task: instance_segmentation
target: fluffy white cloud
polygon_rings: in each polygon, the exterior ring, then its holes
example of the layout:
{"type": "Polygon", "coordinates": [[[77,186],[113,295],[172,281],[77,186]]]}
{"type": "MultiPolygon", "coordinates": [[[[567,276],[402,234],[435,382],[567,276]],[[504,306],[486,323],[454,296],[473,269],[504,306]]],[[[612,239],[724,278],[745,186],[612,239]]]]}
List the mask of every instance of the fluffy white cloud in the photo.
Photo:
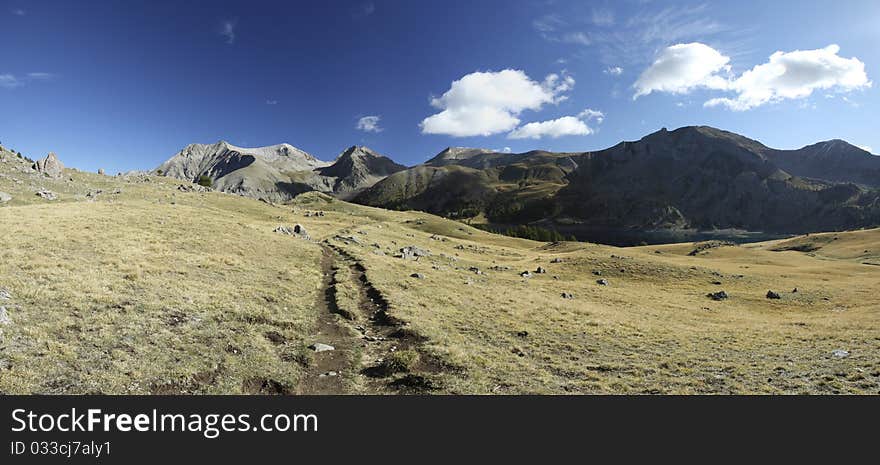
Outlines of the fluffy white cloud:
{"type": "Polygon", "coordinates": [[[833,44],[821,49],[786,52],[778,51],[771,55],[768,62],[754,67],[730,83],[730,89],[738,93],[736,98],[716,98],[706,102],[706,106],[724,105],[733,110],[744,111],[768,103],[772,103],[787,99],[796,99],[808,97],[816,90],[835,90],[845,92],[871,87],[872,83],[867,76],[864,63],[856,58],[844,58],[839,56],[840,47],[833,44]]]}
{"type": "Polygon", "coordinates": [[[545,136],[553,138],[557,138],[570,135],[590,135],[593,131],[585,122],[573,116],[566,116],[557,119],[539,122],[528,123],[512,131],[508,134],[508,138],[513,139],[540,139],[545,136]]]}
{"type": "Polygon", "coordinates": [[[605,116],[603,112],[596,110],[590,109],[586,109],[579,114],[578,117],[587,121],[595,119],[597,123],[601,124],[604,120],[605,116]]]}
{"type": "Polygon", "coordinates": [[[723,55],[716,50],[702,43],[675,44],[662,51],[652,65],[643,72],[634,85],[636,92],[633,97],[634,100],[641,96],[648,95],[654,91],[678,94],[686,93],[696,88],[725,89],[729,86],[728,80],[718,73],[730,73],[729,57],[723,55]]]}
{"type": "Polygon", "coordinates": [[[523,71],[508,69],[497,72],[476,72],[466,75],[452,83],[450,89],[441,96],[431,100],[431,105],[442,111],[424,119],[420,124],[421,132],[427,134],[444,134],[456,137],[487,136],[512,130],[520,123],[519,114],[526,110],[539,110],[543,105],[558,103],[568,98],[562,94],[571,90],[576,82],[571,76],[550,74],[541,83],[530,79],[523,71]]]}
{"type": "Polygon", "coordinates": [[[375,116],[367,116],[361,117],[358,121],[356,125],[356,129],[361,131],[368,132],[378,133],[384,130],[378,125],[382,117],[374,115],[375,116]]]}
{"type": "Polygon", "coordinates": [[[604,114],[600,111],[588,109],[575,116],[565,116],[557,119],[539,122],[534,122],[526,124],[510,132],[507,137],[511,139],[539,139],[543,137],[558,138],[563,136],[580,135],[587,135],[591,134],[595,131],[588,126],[587,122],[594,119],[601,124],[604,119],[604,114]]]}

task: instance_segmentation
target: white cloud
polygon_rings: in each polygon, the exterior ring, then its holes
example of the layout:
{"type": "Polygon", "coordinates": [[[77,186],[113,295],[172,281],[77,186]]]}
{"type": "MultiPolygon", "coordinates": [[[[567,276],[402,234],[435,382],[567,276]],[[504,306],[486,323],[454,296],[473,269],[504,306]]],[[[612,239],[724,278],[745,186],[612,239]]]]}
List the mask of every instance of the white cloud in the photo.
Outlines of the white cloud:
{"type": "Polygon", "coordinates": [[[595,119],[597,123],[601,124],[604,120],[605,116],[603,112],[596,110],[590,109],[586,109],[579,114],[578,117],[587,121],[591,121],[591,120],[595,119]]]}
{"type": "Polygon", "coordinates": [[[858,145],[857,147],[863,150],[873,154],[873,150],[872,147],[865,145],[858,145]]]}
{"type": "Polygon", "coordinates": [[[511,153],[512,151],[513,150],[509,147],[505,147],[500,151],[503,153],[511,153]]]}
{"type": "Polygon", "coordinates": [[[528,123],[512,131],[508,134],[508,138],[513,139],[540,139],[545,136],[553,138],[557,138],[570,135],[588,135],[593,132],[585,122],[573,116],[565,116],[557,119],[539,122],[534,122],[528,123]]]}
{"type": "Polygon", "coordinates": [[[24,84],[12,74],[0,74],[0,88],[5,88],[10,89],[22,86],[24,84]]]}
{"type": "Polygon", "coordinates": [[[602,73],[614,76],[618,76],[622,75],[624,69],[618,66],[614,66],[612,67],[607,67],[602,73]]]}
{"type": "Polygon", "coordinates": [[[265,104],[266,103],[268,105],[276,105],[278,104],[278,100],[273,100],[269,99],[271,100],[266,100],[265,104]]]}
{"type": "Polygon", "coordinates": [[[593,129],[589,127],[587,123],[591,120],[595,119],[597,123],[601,124],[604,119],[604,114],[600,111],[587,109],[576,116],[566,116],[552,120],[528,123],[511,131],[507,137],[511,139],[540,139],[543,137],[558,138],[563,136],[582,135],[588,135],[594,133],[593,129]]]}
{"type": "Polygon", "coordinates": [[[540,83],[529,78],[522,70],[507,69],[497,72],[476,72],[466,75],[452,83],[449,90],[441,96],[431,100],[431,105],[442,111],[426,118],[420,124],[422,134],[444,134],[456,137],[487,136],[513,130],[520,122],[519,115],[526,110],[537,110],[546,104],[556,104],[566,99],[565,93],[573,88],[575,81],[571,76],[565,75],[550,74],[540,83]]]}
{"type": "Polygon", "coordinates": [[[20,16],[24,16],[26,15],[26,11],[22,9],[18,8],[19,9],[12,9],[11,12],[13,15],[20,16]]]}
{"type": "Polygon", "coordinates": [[[356,129],[361,131],[368,132],[378,133],[383,131],[384,129],[379,126],[379,123],[382,117],[375,115],[371,116],[367,116],[361,117],[358,121],[356,125],[356,129]]]}
{"type": "Polygon", "coordinates": [[[23,86],[30,82],[37,81],[48,81],[53,79],[57,76],[51,73],[41,72],[30,72],[25,75],[24,78],[20,78],[12,74],[0,74],[0,88],[4,88],[11,89],[23,86]]]}
{"type": "Polygon", "coordinates": [[[609,9],[593,9],[592,14],[592,21],[594,25],[601,26],[610,26],[615,24],[615,19],[614,12],[609,9]]]}
{"type": "Polygon", "coordinates": [[[560,41],[567,43],[577,44],[587,46],[591,44],[592,42],[588,35],[582,32],[573,32],[562,35],[560,41]]]}
{"type": "Polygon", "coordinates": [[[28,78],[35,80],[50,80],[54,78],[55,76],[54,74],[45,72],[32,72],[27,74],[28,78]]]}
{"type": "Polygon", "coordinates": [[[225,36],[227,44],[233,44],[236,39],[236,34],[235,30],[237,25],[237,20],[235,19],[223,21],[221,25],[220,35],[225,36]]]}
{"type": "Polygon", "coordinates": [[[553,14],[549,14],[533,20],[532,24],[534,29],[541,33],[553,32],[566,24],[558,15],[553,14]]]}
{"type": "Polygon", "coordinates": [[[706,106],[723,105],[735,111],[744,111],[764,104],[777,102],[787,99],[799,99],[809,97],[816,90],[835,90],[839,92],[847,92],[871,87],[872,83],[867,76],[864,63],[856,58],[844,58],[839,56],[840,47],[833,44],[821,49],[786,52],[778,51],[771,55],[768,62],[754,67],[731,82],[730,89],[739,94],[734,98],[715,98],[705,103],[706,106]]]}
{"type": "Polygon", "coordinates": [[[675,44],[662,51],[652,65],[643,72],[633,86],[637,90],[632,99],[651,94],[656,91],[677,94],[687,93],[696,88],[725,89],[729,86],[729,81],[718,73],[730,71],[729,58],[723,55],[716,50],[702,43],[675,44]]]}

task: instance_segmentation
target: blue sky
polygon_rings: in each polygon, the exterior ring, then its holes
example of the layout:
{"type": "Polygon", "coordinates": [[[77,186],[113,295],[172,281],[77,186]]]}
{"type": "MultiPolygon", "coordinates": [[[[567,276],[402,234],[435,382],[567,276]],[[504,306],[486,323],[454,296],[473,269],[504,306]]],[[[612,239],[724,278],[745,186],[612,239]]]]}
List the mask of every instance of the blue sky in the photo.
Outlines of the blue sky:
{"type": "Polygon", "coordinates": [[[54,150],[67,165],[90,170],[102,167],[111,172],[155,167],[189,143],[225,140],[244,147],[288,142],[328,161],[349,145],[364,144],[405,164],[420,163],[447,146],[471,146],[519,152],[537,148],[562,151],[596,150],[661,129],[702,123],[741,133],[778,148],[793,148],[836,137],[880,151],[878,124],[880,56],[880,1],[692,1],[427,1],[242,2],[82,1],[3,0],[0,15],[4,38],[0,44],[0,142],[35,158],[54,150]]]}

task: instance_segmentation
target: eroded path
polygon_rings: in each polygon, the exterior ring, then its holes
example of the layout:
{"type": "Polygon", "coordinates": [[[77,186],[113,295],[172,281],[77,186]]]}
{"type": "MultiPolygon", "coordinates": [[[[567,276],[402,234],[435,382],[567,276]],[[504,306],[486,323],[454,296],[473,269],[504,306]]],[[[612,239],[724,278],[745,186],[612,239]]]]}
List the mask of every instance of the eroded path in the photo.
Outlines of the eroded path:
{"type": "Polygon", "coordinates": [[[400,392],[424,392],[432,389],[432,383],[422,374],[438,371],[438,366],[419,353],[424,339],[406,327],[405,323],[389,315],[389,303],[368,279],[366,267],[343,249],[331,244],[323,243],[322,270],[323,276],[322,287],[315,305],[319,313],[317,330],[311,341],[335,347],[332,351],[314,352],[312,362],[296,393],[301,394],[388,394],[400,392]],[[358,296],[356,310],[341,309],[337,295],[339,285],[343,280],[356,286],[358,296]]]}
{"type": "Polygon", "coordinates": [[[316,308],[318,312],[318,321],[317,330],[310,343],[331,345],[335,350],[314,352],[312,362],[297,390],[296,394],[345,394],[350,392],[353,379],[356,374],[356,346],[357,340],[352,334],[350,329],[339,321],[336,293],[337,254],[331,249],[322,245],[323,252],[321,262],[322,286],[316,301],[316,308]]]}

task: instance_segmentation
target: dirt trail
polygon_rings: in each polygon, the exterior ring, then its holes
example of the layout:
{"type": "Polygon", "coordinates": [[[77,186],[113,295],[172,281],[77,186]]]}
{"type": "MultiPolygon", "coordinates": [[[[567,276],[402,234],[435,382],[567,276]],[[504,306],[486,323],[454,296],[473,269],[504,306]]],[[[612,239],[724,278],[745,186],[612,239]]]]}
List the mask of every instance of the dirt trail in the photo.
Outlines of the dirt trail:
{"type": "Polygon", "coordinates": [[[322,275],[322,289],[317,298],[318,322],[317,330],[310,343],[320,343],[333,346],[335,350],[313,353],[313,362],[296,391],[297,394],[349,394],[352,379],[357,372],[354,362],[357,340],[348,328],[338,322],[335,284],[337,269],[335,252],[328,247],[322,246],[323,251],[321,263],[322,275]]]}
{"type": "Polygon", "coordinates": [[[313,362],[296,391],[297,394],[386,394],[402,391],[421,391],[430,387],[429,383],[415,372],[438,372],[436,365],[423,360],[414,365],[409,374],[389,373],[384,367],[385,358],[397,351],[417,348],[425,340],[406,328],[405,323],[388,315],[389,303],[367,278],[365,266],[341,248],[330,244],[322,244],[323,253],[321,266],[323,275],[322,288],[316,303],[319,314],[317,331],[309,343],[323,343],[333,346],[336,350],[314,353],[313,362]],[[358,307],[354,315],[339,311],[336,287],[340,280],[349,280],[356,285],[359,295],[358,307]]]}
{"type": "Polygon", "coordinates": [[[368,279],[366,267],[342,248],[332,245],[328,245],[348,268],[351,282],[355,283],[359,292],[358,313],[352,322],[353,328],[359,333],[362,342],[361,367],[360,373],[363,377],[362,394],[379,394],[403,391],[416,392],[430,389],[430,383],[422,376],[414,373],[439,372],[439,365],[424,357],[412,366],[407,374],[389,373],[384,363],[389,356],[396,352],[410,349],[419,351],[421,345],[425,342],[424,338],[406,327],[406,323],[388,314],[390,305],[383,295],[368,279]]]}

